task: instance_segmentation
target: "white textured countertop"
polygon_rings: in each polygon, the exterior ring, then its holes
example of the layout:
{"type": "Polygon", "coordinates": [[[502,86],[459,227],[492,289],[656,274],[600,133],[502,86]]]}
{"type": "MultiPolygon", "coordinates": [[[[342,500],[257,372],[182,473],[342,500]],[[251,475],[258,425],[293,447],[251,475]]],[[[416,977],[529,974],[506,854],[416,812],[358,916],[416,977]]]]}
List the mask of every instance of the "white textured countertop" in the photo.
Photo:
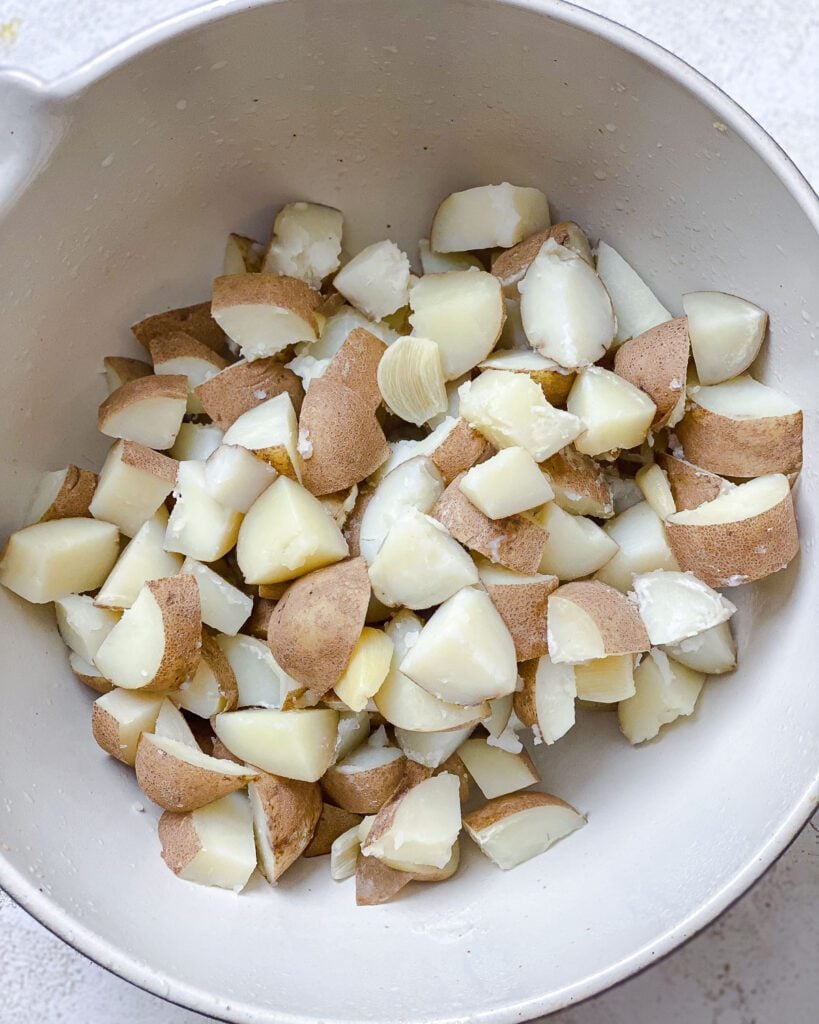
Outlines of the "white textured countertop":
{"type": "MultiPolygon", "coordinates": [[[[811,1024],[819,1018],[819,973],[816,968],[819,933],[819,819],[814,819],[760,883],[709,929],[652,969],[595,999],[549,1018],[558,1024],[811,1024]]],[[[816,0],[730,0],[725,4],[694,0],[679,5],[666,0],[588,0],[581,4],[645,33],[701,70],[747,109],[788,152],[815,187],[819,187],[819,12],[816,0]]],[[[92,964],[43,929],[0,893],[0,1024],[194,1024],[206,1019],[165,1003],[134,988],[92,964]]],[[[13,65],[52,79],[120,39],[162,17],[195,5],[183,0],[0,0],[0,65],[13,65]]]]}

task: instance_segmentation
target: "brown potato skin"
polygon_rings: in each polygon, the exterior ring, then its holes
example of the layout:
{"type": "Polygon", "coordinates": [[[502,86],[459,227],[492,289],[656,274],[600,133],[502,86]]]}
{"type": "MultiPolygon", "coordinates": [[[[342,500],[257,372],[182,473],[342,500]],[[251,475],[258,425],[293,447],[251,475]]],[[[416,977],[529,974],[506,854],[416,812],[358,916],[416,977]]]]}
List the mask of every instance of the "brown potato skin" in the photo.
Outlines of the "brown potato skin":
{"type": "Polygon", "coordinates": [[[144,793],[151,801],[167,810],[183,813],[195,810],[245,786],[249,780],[256,777],[256,771],[249,768],[246,776],[226,775],[190,764],[162,750],[153,743],[150,736],[143,734],[138,743],[135,765],[137,782],[144,793]]]}
{"type": "Polygon", "coordinates": [[[260,404],[283,393],[289,394],[297,415],[301,409],[304,393],[301,381],[295,373],[286,367],[274,357],[266,357],[252,362],[238,361],[194,389],[207,414],[220,429],[227,430],[239,416],[260,404]],[[266,394],[264,398],[257,397],[262,393],[266,394]]]}
{"type": "Polygon", "coordinates": [[[251,783],[263,808],[268,839],[273,850],[276,866],[275,878],[267,878],[271,883],[277,880],[307,848],[316,830],[322,811],[321,791],[319,785],[263,773],[257,781],[251,783]]]}
{"type": "Polygon", "coordinates": [[[724,482],[721,477],[691,463],[667,453],[657,453],[656,461],[666,473],[677,511],[693,509],[704,503],[712,500],[719,496],[724,482]]]}
{"type": "Polygon", "coordinates": [[[184,357],[196,358],[205,361],[222,370],[228,366],[228,361],[214,351],[191,334],[183,330],[175,330],[150,339],[148,346],[149,352],[154,366],[161,364],[175,358],[184,357]]]}
{"type": "Polygon", "coordinates": [[[572,446],[568,446],[540,464],[540,468],[548,478],[555,492],[555,501],[558,506],[571,513],[602,518],[611,518],[614,514],[613,498],[611,488],[602,472],[599,464],[591,457],[579,452],[572,446]],[[579,498],[568,500],[566,492],[579,495],[579,498]]]}
{"type": "Polygon", "coordinates": [[[38,522],[45,522],[62,518],[89,517],[89,507],[94,495],[98,480],[97,473],[82,469],[70,464],[67,468],[66,476],[60,490],[52,503],[41,516],[38,522]]]}
{"type": "Polygon", "coordinates": [[[741,420],[735,420],[710,411],[693,404],[675,429],[687,461],[721,476],[744,479],[775,473],[789,474],[800,472],[802,465],[802,441],[803,417],[801,412],[783,416],[741,420]]]}
{"type": "Polygon", "coordinates": [[[346,811],[359,815],[376,814],[395,790],[403,778],[406,760],[403,755],[386,765],[353,774],[346,774],[338,771],[336,766],[331,766],[321,780],[322,791],[329,801],[346,811]]]}
{"type": "Polygon", "coordinates": [[[361,906],[369,906],[380,905],[390,901],[413,879],[411,874],[394,869],[373,857],[359,854],[356,866],[356,905],[361,906]]]}
{"type": "Polygon", "coordinates": [[[645,392],[654,401],[656,408],[653,426],[657,430],[666,424],[676,408],[686,384],[686,375],[690,351],[687,322],[687,317],[683,316],[660,324],[638,336],[627,341],[617,349],[614,360],[614,372],[645,392]],[[678,386],[672,387],[675,380],[678,386]]]}
{"type": "Polygon", "coordinates": [[[224,333],[211,315],[211,306],[210,301],[155,314],[140,321],[131,327],[132,332],[138,341],[147,349],[152,339],[172,331],[183,330],[214,351],[223,354],[228,352],[224,333]]]}
{"type": "Polygon", "coordinates": [[[635,607],[624,594],[597,580],[585,580],[563,584],[549,598],[562,598],[570,600],[586,611],[596,624],[604,643],[604,656],[644,652],[650,650],[650,642],[644,625],[635,607]]]}
{"type": "Polygon", "coordinates": [[[140,689],[146,692],[173,690],[196,672],[201,655],[201,607],[198,584],[193,576],[181,575],[149,581],[145,584],[161,609],[165,639],[165,647],[162,660],[153,679],[140,689]]]}
{"type": "Polygon", "coordinates": [[[517,661],[523,662],[540,657],[549,651],[546,637],[548,597],[560,585],[557,576],[552,576],[545,580],[516,584],[485,584],[489,596],[512,636],[515,646],[517,661]]]}
{"type": "Polygon", "coordinates": [[[387,348],[386,344],[364,328],[355,328],[347,337],[323,374],[322,379],[336,382],[353,391],[366,402],[373,412],[382,404],[382,398],[377,381],[377,371],[380,360],[387,348]]]}
{"type": "Polygon", "coordinates": [[[469,469],[480,460],[487,446],[485,438],[464,419],[459,418],[458,422],[431,455],[430,458],[443,477],[445,485],[449,485],[454,479],[469,469]]]}
{"type": "Polygon", "coordinates": [[[174,874],[179,875],[201,849],[201,844],[190,813],[180,813],[164,811],[158,822],[158,835],[161,845],[161,855],[166,864],[174,874]]]}
{"type": "Polygon", "coordinates": [[[361,816],[344,810],[325,801],[313,837],[302,855],[308,858],[326,855],[330,853],[333,842],[341,835],[360,823],[361,816]]]}
{"type": "Polygon", "coordinates": [[[281,668],[301,684],[320,696],[332,688],[341,676],[364,626],[371,590],[368,572],[364,560],[358,557],[316,570],[303,576],[289,586],[271,614],[268,631],[268,643],[274,658],[281,668]]]}

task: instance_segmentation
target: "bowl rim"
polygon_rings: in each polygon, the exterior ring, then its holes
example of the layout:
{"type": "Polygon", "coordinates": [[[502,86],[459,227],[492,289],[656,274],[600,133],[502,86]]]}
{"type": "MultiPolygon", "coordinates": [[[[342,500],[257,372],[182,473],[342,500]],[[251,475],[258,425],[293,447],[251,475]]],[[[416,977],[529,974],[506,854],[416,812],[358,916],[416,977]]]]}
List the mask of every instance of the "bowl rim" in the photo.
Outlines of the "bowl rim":
{"type": "MultiPolygon", "coordinates": [[[[819,805],[819,763],[816,773],[761,849],[752,852],[743,868],[712,898],[654,940],[614,964],[563,989],[476,1013],[469,1018],[476,1024],[507,1024],[528,1020],[575,1005],[625,981],[663,959],[707,927],[750,889],[787,849],[819,805]]],[[[527,10],[590,33],[643,60],[701,101],[728,129],[740,136],[784,185],[819,235],[819,196],[782,147],[740,105],[703,74],[668,49],[612,19],[563,0],[459,0],[468,4],[495,4],[527,10]]],[[[229,1001],[156,970],[103,939],[62,909],[0,853],[0,887],[41,925],[92,962],[149,993],[178,1006],[235,1024],[311,1024],[312,1018],[277,1010],[269,1010],[229,1001]]],[[[209,0],[203,4],[162,19],[116,43],[69,72],[50,81],[14,68],[0,68],[0,81],[30,93],[34,102],[65,105],[116,68],[169,39],[208,23],[259,7],[301,0],[209,0]]],[[[325,1024],[361,1024],[357,1019],[325,1018],[325,1024]]],[[[423,1024],[458,1024],[453,1018],[426,1018],[423,1024]]],[[[403,1017],[400,1024],[416,1024],[403,1017]]]]}

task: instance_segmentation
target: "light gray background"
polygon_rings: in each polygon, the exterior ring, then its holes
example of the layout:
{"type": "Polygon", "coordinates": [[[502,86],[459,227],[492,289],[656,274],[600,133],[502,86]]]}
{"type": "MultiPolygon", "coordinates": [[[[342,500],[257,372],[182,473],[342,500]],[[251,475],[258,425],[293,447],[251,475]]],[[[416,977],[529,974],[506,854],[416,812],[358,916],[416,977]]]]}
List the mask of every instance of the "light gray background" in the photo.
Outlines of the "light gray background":
{"type": "MultiPolygon", "coordinates": [[[[819,818],[815,818],[763,880],[715,924],[665,961],[606,994],[549,1018],[555,1024],[769,1024],[814,1024],[819,1018],[819,913],[819,818]]],[[[584,5],[638,30],[692,63],[745,107],[790,154],[815,187],[819,188],[819,8],[818,0],[688,0],[587,0],[584,5]]],[[[42,928],[0,893],[0,1024],[204,1024],[204,1017],[176,1008],[138,990],[89,963],[42,928]]],[[[47,78],[55,77],[151,22],[195,5],[181,0],[0,0],[0,64],[18,66],[47,78]]]]}

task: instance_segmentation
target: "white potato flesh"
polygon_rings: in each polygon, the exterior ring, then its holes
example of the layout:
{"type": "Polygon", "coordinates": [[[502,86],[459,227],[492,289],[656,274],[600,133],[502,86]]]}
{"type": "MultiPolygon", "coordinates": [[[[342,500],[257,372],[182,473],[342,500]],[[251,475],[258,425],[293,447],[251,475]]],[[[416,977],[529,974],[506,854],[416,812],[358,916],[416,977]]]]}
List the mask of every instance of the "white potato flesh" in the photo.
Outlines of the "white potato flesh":
{"type": "Polygon", "coordinates": [[[27,512],[24,525],[31,525],[38,522],[51,506],[59,494],[65,482],[68,471],[68,467],[50,472],[46,472],[41,475],[27,512]]]}
{"type": "Polygon", "coordinates": [[[670,520],[673,524],[706,526],[739,522],[760,515],[776,506],[786,498],[790,489],[787,477],[782,474],[770,474],[747,481],[728,490],[714,499],[695,508],[674,513],[670,520]]]}
{"type": "Polygon", "coordinates": [[[486,461],[470,468],[460,483],[460,489],[477,508],[491,519],[496,520],[538,507],[554,498],[554,493],[549,483],[528,451],[520,447],[510,447],[502,450],[486,461]]]}
{"type": "Polygon", "coordinates": [[[356,866],[360,850],[359,826],[355,825],[334,840],[331,847],[330,856],[330,873],[333,880],[340,881],[355,875],[356,866]]]}
{"type": "Polygon", "coordinates": [[[31,603],[44,604],[69,595],[94,590],[101,585],[113,566],[119,553],[119,532],[116,525],[88,518],[65,518],[34,524],[12,534],[7,541],[0,563],[0,584],[31,603]]]}
{"type": "Polygon", "coordinates": [[[581,453],[594,456],[640,446],[648,435],[656,410],[655,404],[644,392],[613,372],[596,366],[589,366],[579,373],[567,398],[567,410],[584,422],[586,428],[575,441],[575,446],[581,453]]]}
{"type": "Polygon", "coordinates": [[[282,306],[259,302],[250,302],[221,307],[214,311],[213,317],[239,350],[244,359],[253,360],[275,355],[289,346],[301,342],[310,342],[316,340],[316,333],[313,325],[295,312],[282,306]]]}
{"type": "Polygon", "coordinates": [[[378,363],[377,374],[378,385],[382,398],[390,410],[405,421],[421,426],[431,418],[445,413],[448,401],[441,360],[441,350],[435,341],[413,335],[407,335],[400,338],[387,349],[378,363]]]}
{"type": "Polygon", "coordinates": [[[407,610],[402,610],[386,625],[386,632],[393,642],[394,649],[389,671],[379,690],[374,695],[375,706],[384,719],[391,724],[412,733],[434,733],[467,727],[471,730],[489,712],[488,705],[482,704],[469,708],[440,700],[412,680],[399,669],[405,655],[417,641],[423,624],[419,618],[407,610]]]}
{"type": "Polygon", "coordinates": [[[636,474],[635,481],[643,494],[647,502],[660,519],[664,520],[676,511],[676,507],[666,473],[657,463],[651,463],[642,467],[636,474]]]}
{"type": "Polygon", "coordinates": [[[144,523],[151,518],[173,489],[173,481],[123,461],[123,443],[118,441],[110,450],[101,469],[97,486],[88,510],[94,518],[115,524],[123,534],[132,538],[144,523]]]}
{"type": "Polygon", "coordinates": [[[459,390],[461,416],[498,448],[522,447],[538,462],[542,462],[576,439],[584,428],[582,420],[569,412],[556,409],[548,403],[539,385],[526,374],[509,371],[490,370],[484,372],[474,381],[465,383],[459,390]]]}
{"type": "Polygon", "coordinates": [[[556,575],[563,582],[579,579],[596,572],[617,554],[618,545],[606,532],[589,518],[573,515],[565,511],[553,501],[535,513],[534,519],[548,534],[544,547],[539,569],[540,573],[556,575]]]}
{"type": "Polygon", "coordinates": [[[151,518],[142,525],[122,551],[114,566],[99,590],[94,600],[97,605],[112,608],[127,608],[131,606],[145,583],[149,581],[175,575],[181,568],[184,560],[181,554],[166,551],[164,545],[169,515],[164,506],[160,506],[151,518]]]}
{"type": "Polygon", "coordinates": [[[278,449],[284,451],[298,477],[300,477],[301,463],[298,448],[298,424],[290,395],[284,392],[246,411],[227,429],[223,440],[225,445],[237,445],[251,452],[263,452],[269,449],[278,449]]]}
{"type": "Polygon", "coordinates": [[[315,709],[284,711],[261,709],[242,710],[220,714],[213,720],[213,728],[217,736],[232,753],[246,762],[272,774],[307,782],[318,781],[333,761],[339,713],[329,709],[315,709]]]}
{"type": "Polygon", "coordinates": [[[111,631],[101,645],[94,660],[101,673],[115,685],[127,689],[138,689],[151,683],[155,676],[163,659],[166,645],[165,626],[162,612],[150,589],[143,587],[134,602],[111,631]]]}
{"type": "Polygon", "coordinates": [[[493,355],[500,355],[510,352],[518,352],[524,355],[531,353],[539,358],[544,358],[533,352],[523,327],[519,299],[512,299],[505,295],[505,305],[506,319],[494,353],[487,358],[491,359],[493,355]]]}
{"type": "Polygon", "coordinates": [[[222,776],[231,776],[235,778],[246,778],[249,774],[253,775],[244,764],[240,764],[228,759],[216,758],[206,754],[197,746],[193,746],[181,740],[146,733],[144,739],[152,744],[165,753],[187,764],[200,769],[205,772],[212,772],[222,776]]]}
{"type": "Polygon", "coordinates": [[[337,291],[371,320],[378,321],[407,305],[410,285],[410,264],[407,256],[393,241],[385,240],[370,245],[356,255],[336,274],[333,283],[337,291]]]}
{"type": "Polygon", "coordinates": [[[419,732],[395,727],[395,741],[410,760],[432,769],[437,768],[447,760],[469,736],[475,729],[474,723],[463,727],[442,732],[419,732]]]}
{"type": "Polygon", "coordinates": [[[532,807],[507,816],[478,832],[465,823],[465,828],[484,854],[503,870],[508,870],[544,852],[556,842],[582,827],[586,822],[584,817],[571,808],[558,804],[532,807]]]}
{"type": "MultiPolygon", "coordinates": [[[[573,372],[561,366],[553,360],[549,359],[530,349],[524,350],[514,350],[506,351],[495,351],[478,365],[481,370],[507,370],[517,372],[530,372],[547,371],[567,376],[573,372]]],[[[506,300],[508,305],[511,300],[506,300]]]]}
{"type": "Polygon", "coordinates": [[[621,730],[631,744],[637,744],[656,737],[662,726],[693,712],[705,679],[703,674],[672,660],[662,651],[653,648],[643,659],[634,674],[635,693],[618,705],[618,716],[621,730]]]}
{"type": "Polygon", "coordinates": [[[187,398],[163,397],[146,397],[107,414],[100,431],[109,437],[129,440],[158,451],[165,451],[173,446],[187,409],[187,398]]]}
{"type": "Polygon", "coordinates": [[[409,300],[412,311],[409,320],[414,334],[434,341],[439,347],[444,378],[450,380],[460,377],[488,356],[500,336],[505,313],[504,302],[500,282],[487,271],[471,270],[427,275],[417,280],[410,289],[409,300]]]}
{"type": "MultiPolygon", "coordinates": [[[[524,727],[513,711],[511,712],[509,721],[506,727],[496,736],[491,735],[487,737],[487,743],[491,746],[495,746],[510,753],[519,754],[523,749],[523,745],[517,735],[524,727]]],[[[534,743],[538,743],[537,738],[534,743]]]]}
{"type": "Polygon", "coordinates": [[[572,250],[549,237],[519,283],[521,317],[525,333],[532,348],[540,354],[567,368],[586,366],[599,360],[611,345],[616,331],[616,323],[610,298],[601,280],[585,260],[572,250]]]}
{"type": "Polygon", "coordinates": [[[226,276],[254,272],[258,270],[262,255],[263,247],[259,244],[246,237],[231,233],[227,236],[223,258],[222,274],[226,276]]]}
{"type": "Polygon", "coordinates": [[[333,770],[343,775],[354,775],[384,767],[405,756],[400,748],[391,745],[375,732],[367,741],[360,745],[343,759],[337,762],[333,770]]]}
{"type": "Polygon", "coordinates": [[[620,548],[609,561],[594,574],[596,579],[624,593],[632,589],[634,576],[657,570],[677,571],[679,567],[668,542],[664,526],[657,514],[646,501],[641,501],[621,512],[602,527],[605,532],[620,548]]]}
{"type": "Polygon", "coordinates": [[[408,461],[419,456],[430,456],[455,428],[458,422],[457,418],[447,416],[436,425],[432,432],[420,440],[401,439],[390,443],[390,456],[369,478],[371,483],[377,484],[399,466],[408,461]]]}
{"type": "Polygon", "coordinates": [[[225,710],[226,700],[218,680],[206,658],[202,657],[195,673],[190,679],[184,681],[172,695],[172,699],[178,707],[183,708],[200,717],[208,719],[225,710]]]}
{"type": "Polygon", "coordinates": [[[199,590],[202,619],[203,623],[224,634],[235,635],[246,621],[252,610],[254,600],[204,564],[189,557],[182,563],[181,572],[193,576],[197,583],[199,590]]]}
{"type": "Polygon", "coordinates": [[[439,699],[469,706],[513,692],[517,684],[517,670],[514,643],[508,629],[485,591],[466,587],[440,605],[424,626],[419,637],[401,662],[400,670],[439,699]]]}
{"type": "Polygon", "coordinates": [[[570,664],[555,664],[547,654],[539,658],[535,678],[535,708],[539,735],[535,733],[535,743],[541,742],[550,745],[566,734],[575,725],[575,701],[577,696],[576,667],[570,664]]]}
{"type": "Polygon", "coordinates": [[[203,885],[214,886],[238,892],[245,886],[256,866],[256,849],[254,839],[252,816],[248,799],[244,793],[234,792],[190,813],[191,824],[198,840],[199,849],[177,874],[180,878],[203,885]]]}
{"type": "Polygon", "coordinates": [[[346,304],[326,320],[321,329],[319,339],[312,344],[299,346],[297,350],[298,355],[308,355],[317,361],[328,363],[338,351],[350,333],[357,328],[364,328],[388,345],[392,344],[400,335],[388,325],[380,321],[373,322],[358,310],[346,304]]]}
{"type": "Polygon", "coordinates": [[[360,712],[366,709],[370,700],[382,685],[389,671],[393,654],[393,642],[384,631],[365,626],[359,639],[356,643],[343,674],[334,687],[335,694],[353,711],[360,712]]]}
{"type": "Polygon", "coordinates": [[[756,305],[740,297],[720,292],[704,291],[689,293],[683,296],[683,308],[687,317],[690,342],[699,382],[704,385],[716,384],[737,376],[750,366],[759,352],[767,326],[767,313],[756,305]]]}
{"type": "Polygon", "coordinates": [[[389,827],[373,840],[371,831],[362,846],[362,854],[379,858],[406,861],[423,866],[443,868],[450,859],[452,847],[462,827],[458,778],[447,771],[416,784],[405,794],[398,804],[389,827]]]}
{"type": "Polygon", "coordinates": [[[234,444],[221,445],[210,454],[205,463],[205,487],[209,494],[223,506],[241,513],[246,513],[253,503],[278,475],[276,469],[244,447],[234,444]]]}
{"type": "Polygon", "coordinates": [[[482,722],[490,738],[496,739],[507,729],[513,708],[513,695],[509,694],[489,702],[490,716],[482,722]]]}
{"type": "Polygon", "coordinates": [[[214,424],[210,423],[206,424],[190,422],[186,422],[181,425],[179,432],[172,448],[168,451],[168,455],[180,461],[205,461],[222,443],[224,434],[222,430],[214,424]]]}
{"type": "Polygon", "coordinates": [[[757,381],[746,374],[713,386],[696,386],[690,389],[689,396],[694,403],[705,409],[731,419],[742,420],[793,415],[801,410],[791,399],[777,391],[757,381]]]}
{"type": "MultiPolygon", "coordinates": [[[[382,863],[396,871],[411,873],[417,881],[434,876],[433,880],[439,881],[452,876],[458,868],[460,857],[460,849],[459,844],[456,840],[452,847],[450,857],[446,865],[441,869],[404,860],[399,860],[391,858],[378,858],[382,863]]],[[[368,837],[375,819],[375,815],[369,815],[364,817],[358,827],[358,836],[360,844],[364,843],[368,837]]]]}
{"type": "Polygon", "coordinates": [[[154,373],[159,376],[164,375],[180,375],[186,377],[188,382],[187,413],[192,414],[200,414],[204,412],[202,404],[194,389],[208,380],[218,373],[220,368],[207,359],[189,355],[167,358],[162,362],[154,362],[154,373]]]}
{"type": "Polygon", "coordinates": [[[406,508],[391,527],[369,568],[369,575],[375,596],[387,606],[401,606],[414,610],[428,608],[441,604],[462,588],[478,582],[478,573],[470,556],[439,522],[413,508],[406,508]]]}
{"type": "Polygon", "coordinates": [[[643,280],[626,260],[614,249],[601,240],[598,245],[596,264],[597,272],[610,296],[617,323],[617,330],[615,339],[618,344],[633,337],[637,337],[654,326],[672,319],[672,314],[663,306],[643,280]]]}
{"type": "Polygon", "coordinates": [[[110,685],[110,681],[105,680],[105,678],[96,666],[82,658],[73,651],[69,651],[69,667],[77,676],[84,677],[88,677],[110,685]]]}
{"type": "Polygon", "coordinates": [[[326,278],[339,268],[343,228],[343,214],[338,210],[325,205],[303,202],[296,202],[284,205],[276,216],[273,226],[273,236],[263,263],[263,271],[297,278],[306,282],[310,287],[318,289],[326,278]]]}
{"type": "Polygon", "coordinates": [[[734,605],[690,572],[671,572],[659,570],[634,577],[633,585],[637,606],[652,645],[678,643],[728,620],[736,610],[734,605]]]}
{"type": "Polygon", "coordinates": [[[348,547],[337,524],[318,499],[292,479],[281,476],[255,501],[246,515],[239,531],[236,554],[239,567],[248,584],[271,584],[294,579],[310,571],[339,561],[348,555],[348,547]]]}
{"type": "Polygon", "coordinates": [[[119,752],[116,756],[126,764],[134,765],[137,747],[142,734],[152,732],[165,697],[160,694],[148,694],[116,688],[96,699],[94,704],[109,716],[115,733],[115,744],[119,752]]]}
{"type": "Polygon", "coordinates": [[[737,654],[736,643],[727,620],[690,638],[682,640],[675,644],[663,645],[662,649],[670,658],[698,672],[709,674],[723,674],[733,670],[737,663],[737,654]]]}
{"type": "Polygon", "coordinates": [[[600,703],[615,703],[630,697],[635,693],[634,674],[634,659],[631,654],[610,656],[575,665],[575,674],[577,699],[600,703]]]}
{"type": "Polygon", "coordinates": [[[157,738],[173,740],[199,752],[200,748],[188,723],[178,708],[170,699],[166,698],[162,702],[152,734],[157,738]]]}
{"type": "Polygon", "coordinates": [[[429,513],[444,490],[443,478],[431,459],[425,456],[416,456],[400,464],[381,479],[362,516],[359,538],[360,553],[368,564],[372,564],[378,551],[392,526],[407,509],[411,508],[423,513],[429,513]]]}
{"type": "Polygon", "coordinates": [[[238,707],[248,707],[281,708],[285,695],[297,686],[296,682],[277,664],[266,642],[251,636],[240,634],[235,636],[217,635],[215,641],[227,659],[235,675],[238,691],[238,707]]]}
{"type": "Polygon", "coordinates": [[[453,193],[443,200],[436,212],[431,229],[430,244],[436,253],[445,253],[499,247],[508,248],[534,233],[550,227],[548,199],[539,189],[503,183],[496,185],[485,185],[453,193]]]}
{"type": "Polygon", "coordinates": [[[344,758],[359,746],[367,739],[370,729],[370,720],[368,711],[364,710],[360,712],[344,711],[339,712],[339,720],[333,762],[335,763],[344,758]]]}
{"type": "Polygon", "coordinates": [[[55,610],[58,629],[62,638],[68,647],[87,662],[93,661],[101,644],[119,620],[119,615],[105,608],[97,607],[91,597],[86,595],[68,595],[55,601],[55,610]]]}
{"type": "Polygon", "coordinates": [[[551,595],[548,604],[547,637],[549,655],[554,664],[576,664],[605,657],[605,641],[595,621],[586,611],[577,604],[560,596],[551,595]]]}
{"type": "Polygon", "coordinates": [[[174,491],[175,503],[169,518],[165,539],[165,550],[179,553],[202,562],[211,562],[223,557],[236,543],[242,518],[241,514],[226,508],[212,498],[205,488],[205,464],[200,461],[180,462],[174,491]]]}
{"type": "Polygon", "coordinates": [[[484,268],[480,261],[473,255],[469,253],[442,253],[432,250],[429,239],[420,239],[418,245],[419,254],[423,275],[467,270],[471,268],[483,270],[484,268]]]}
{"type": "Polygon", "coordinates": [[[510,753],[495,746],[490,746],[485,738],[470,738],[458,749],[458,753],[467,770],[485,797],[490,799],[523,789],[540,781],[528,756],[510,753]]]}

